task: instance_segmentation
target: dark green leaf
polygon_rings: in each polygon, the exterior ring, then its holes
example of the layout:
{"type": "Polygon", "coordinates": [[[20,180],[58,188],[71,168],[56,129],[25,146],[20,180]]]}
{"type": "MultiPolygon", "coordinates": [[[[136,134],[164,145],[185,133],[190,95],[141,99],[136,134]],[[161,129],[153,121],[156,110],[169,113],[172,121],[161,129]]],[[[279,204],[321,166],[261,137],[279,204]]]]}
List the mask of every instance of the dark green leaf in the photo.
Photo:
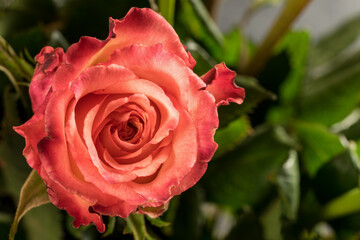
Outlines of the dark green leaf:
{"type": "Polygon", "coordinates": [[[337,156],[330,161],[319,170],[314,181],[314,187],[317,196],[322,203],[326,202],[340,196],[350,190],[357,187],[359,182],[359,159],[356,153],[356,149],[351,143],[346,151],[337,156]]]}
{"type": "Polygon", "coordinates": [[[285,133],[284,129],[278,127],[276,128],[267,128],[257,129],[254,135],[245,140],[238,148],[224,155],[216,161],[209,164],[208,170],[204,177],[202,182],[206,190],[208,199],[215,202],[232,208],[236,210],[241,208],[246,205],[255,205],[260,203],[271,191],[277,173],[288,156],[288,152],[291,147],[293,140],[285,133]]]}
{"type": "Polygon", "coordinates": [[[4,110],[4,115],[1,126],[2,132],[2,141],[0,141],[0,157],[4,163],[4,171],[3,171],[5,183],[8,190],[17,200],[19,197],[20,190],[28,175],[30,171],[30,169],[22,155],[22,150],[24,146],[24,141],[22,137],[15,132],[12,128],[14,126],[20,125],[21,121],[19,117],[19,113],[16,106],[18,106],[18,98],[15,93],[11,93],[9,88],[6,88],[3,98],[4,110]]]}
{"type": "Polygon", "coordinates": [[[310,80],[304,83],[301,93],[300,102],[300,117],[309,121],[315,121],[329,126],[342,120],[352,112],[358,105],[360,101],[359,95],[360,83],[360,72],[359,61],[350,61],[340,66],[332,69],[332,71],[327,74],[320,77],[318,79],[310,80]]]}
{"type": "Polygon", "coordinates": [[[190,39],[185,42],[185,45],[190,52],[193,57],[196,61],[196,64],[193,70],[196,73],[200,76],[206,73],[207,72],[216,65],[216,61],[211,57],[207,51],[198,44],[192,40],[190,39]]]}
{"type": "Polygon", "coordinates": [[[172,225],[173,227],[173,239],[177,240],[188,239],[198,239],[201,235],[201,229],[203,222],[203,217],[201,211],[200,205],[203,197],[201,194],[200,189],[195,187],[188,190],[180,195],[180,201],[177,210],[175,219],[172,225]]]}
{"type": "Polygon", "coordinates": [[[284,211],[284,214],[288,220],[296,220],[298,210],[299,206],[300,190],[300,175],[299,168],[298,159],[296,151],[292,150],[289,154],[289,156],[277,177],[277,183],[279,194],[281,198],[284,211]]]}
{"type": "Polygon", "coordinates": [[[310,176],[314,176],[319,169],[327,162],[338,154],[342,152],[344,148],[340,141],[339,136],[330,132],[327,128],[320,124],[303,122],[299,121],[295,123],[295,130],[300,142],[302,146],[301,155],[301,160],[307,172],[310,176]]]}
{"type": "Polygon", "coordinates": [[[360,109],[357,109],[343,121],[331,127],[336,131],[339,132],[344,135],[347,139],[356,140],[360,140],[360,109]]]}
{"type": "Polygon", "coordinates": [[[240,105],[231,103],[230,105],[226,106],[222,106],[218,109],[219,115],[219,128],[226,126],[232,121],[249,112],[255,107],[262,101],[266,99],[276,99],[275,95],[268,91],[258,84],[258,82],[253,78],[242,76],[238,76],[234,79],[237,85],[244,88],[246,96],[244,102],[240,105]]]}
{"type": "Polygon", "coordinates": [[[216,158],[231,150],[233,150],[250,132],[252,130],[249,122],[247,118],[246,117],[242,117],[232,122],[227,126],[216,131],[215,136],[214,138],[216,143],[218,143],[218,148],[214,156],[214,158],[216,158]]]}
{"type": "Polygon", "coordinates": [[[43,181],[39,176],[35,170],[32,171],[22,188],[20,194],[20,198],[18,206],[16,213],[10,232],[9,237],[10,235],[10,240],[14,239],[17,230],[18,224],[22,217],[31,209],[47,203],[49,202],[49,198],[46,189],[46,187],[43,181]]]}
{"type": "Polygon", "coordinates": [[[260,220],[256,214],[252,212],[245,212],[238,217],[237,222],[235,226],[230,233],[226,238],[226,240],[251,239],[262,240],[265,240],[263,231],[260,220]]]}

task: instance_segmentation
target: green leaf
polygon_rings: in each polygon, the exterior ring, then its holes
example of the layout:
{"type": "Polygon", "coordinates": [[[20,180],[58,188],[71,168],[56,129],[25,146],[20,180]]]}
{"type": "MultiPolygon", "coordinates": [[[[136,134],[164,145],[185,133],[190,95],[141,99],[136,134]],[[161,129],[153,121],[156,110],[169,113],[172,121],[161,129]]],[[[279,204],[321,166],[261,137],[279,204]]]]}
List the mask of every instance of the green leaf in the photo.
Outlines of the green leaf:
{"type": "Polygon", "coordinates": [[[342,195],[333,200],[324,206],[323,211],[323,218],[327,220],[344,216],[360,212],[360,189],[358,188],[353,188],[355,189],[350,190],[342,195]]]}
{"type": "Polygon", "coordinates": [[[320,124],[297,121],[294,126],[295,128],[296,134],[299,139],[300,144],[302,145],[302,149],[300,154],[302,162],[307,172],[311,177],[315,176],[318,170],[327,162],[337,155],[344,151],[344,148],[339,138],[336,134],[331,133],[326,127],[320,124]]]}
{"type": "Polygon", "coordinates": [[[32,240],[62,240],[63,238],[62,217],[60,210],[55,207],[55,206],[51,204],[47,204],[37,208],[33,209],[27,213],[24,217],[24,224],[28,238],[32,240]]]}
{"type": "Polygon", "coordinates": [[[242,117],[232,122],[227,126],[216,131],[215,136],[214,138],[216,143],[218,143],[218,148],[214,156],[214,158],[216,158],[235,148],[250,132],[252,130],[249,122],[247,118],[246,117],[242,117]]]}
{"type": "Polygon", "coordinates": [[[175,6],[176,0],[159,0],[158,5],[160,14],[172,25],[174,24],[174,20],[175,6]]]}
{"type": "Polygon", "coordinates": [[[222,106],[218,109],[219,115],[219,128],[226,127],[229,123],[243,115],[250,112],[262,101],[266,99],[272,99],[273,101],[277,97],[272,93],[268,91],[261,86],[259,84],[256,79],[250,77],[242,76],[238,76],[234,79],[237,85],[244,88],[246,96],[244,102],[240,105],[231,103],[230,105],[226,106],[222,106]]]}
{"type": "Polygon", "coordinates": [[[246,211],[246,212],[242,214],[238,217],[236,225],[234,227],[226,238],[226,240],[238,240],[241,235],[241,239],[248,239],[265,240],[264,238],[264,234],[261,223],[259,218],[254,212],[250,211],[246,211]]]}
{"type": "Polygon", "coordinates": [[[127,227],[127,231],[132,234],[135,240],[150,240],[154,239],[147,233],[145,222],[144,215],[140,214],[130,214],[130,215],[127,219],[126,217],[127,227]]]}
{"type": "Polygon", "coordinates": [[[310,37],[307,31],[297,31],[295,32],[291,32],[285,36],[277,50],[279,52],[286,51],[289,57],[290,65],[290,71],[287,77],[282,85],[281,84],[279,95],[279,100],[284,103],[292,103],[297,96],[301,82],[304,77],[306,73],[308,54],[310,42],[310,37]]]}
{"type": "Polygon", "coordinates": [[[320,39],[311,51],[310,54],[310,58],[309,58],[311,66],[319,65],[334,58],[337,58],[341,52],[350,46],[359,37],[360,33],[359,25],[360,23],[360,16],[356,16],[344,22],[338,27],[334,30],[320,39]]]}
{"type": "MultiPolygon", "coordinates": [[[[300,118],[310,121],[315,121],[329,126],[342,120],[352,112],[358,105],[360,101],[359,88],[360,90],[360,69],[358,60],[350,59],[335,67],[330,72],[316,79],[305,81],[301,91],[301,96],[299,100],[300,110],[300,118]]],[[[360,59],[358,55],[356,59],[360,59]]]]}
{"type": "Polygon", "coordinates": [[[300,194],[300,175],[299,168],[298,159],[296,151],[290,150],[288,158],[284,164],[280,172],[277,177],[277,184],[279,193],[286,218],[290,220],[296,220],[298,210],[299,206],[300,194]]]}
{"type": "Polygon", "coordinates": [[[112,234],[114,230],[116,223],[116,217],[111,217],[110,216],[109,221],[107,225],[105,233],[101,236],[103,237],[106,237],[112,234]]]}
{"type": "Polygon", "coordinates": [[[349,144],[344,152],[336,156],[319,170],[313,182],[313,186],[315,190],[317,196],[319,200],[323,203],[327,202],[331,200],[340,196],[353,188],[358,187],[359,181],[359,175],[360,171],[359,164],[359,159],[356,152],[356,145],[353,143],[349,143],[349,144]]]}
{"type": "Polygon", "coordinates": [[[201,193],[200,188],[193,187],[180,195],[180,200],[177,207],[176,216],[174,220],[172,225],[173,229],[173,239],[177,240],[188,239],[199,239],[202,233],[203,217],[201,210],[201,204],[203,200],[203,196],[201,193]]]}
{"type": "Polygon", "coordinates": [[[21,190],[19,203],[17,209],[15,217],[9,234],[10,240],[13,240],[15,236],[19,222],[24,215],[31,209],[47,203],[49,202],[49,198],[46,189],[46,187],[43,181],[33,169],[28,178],[24,184],[21,190]]]}
{"type": "Polygon", "coordinates": [[[13,130],[12,127],[21,124],[17,107],[19,98],[15,93],[10,92],[10,88],[6,87],[4,92],[3,99],[4,116],[1,125],[2,133],[2,139],[0,142],[0,157],[4,163],[3,174],[6,185],[6,189],[17,199],[19,198],[20,189],[28,176],[30,171],[30,169],[25,160],[22,154],[22,150],[24,146],[24,139],[13,130]]]}
{"type": "Polygon", "coordinates": [[[282,214],[282,207],[281,200],[277,199],[272,202],[271,202],[269,206],[262,215],[260,219],[264,233],[264,238],[268,240],[274,239],[278,240],[282,240],[283,239],[281,233],[282,229],[282,224],[281,220],[282,214]]]}
{"type": "Polygon", "coordinates": [[[182,38],[192,38],[203,45],[210,53],[213,56],[221,56],[222,52],[222,46],[224,42],[224,38],[221,32],[218,28],[215,22],[213,21],[206,8],[200,0],[179,0],[180,6],[175,27],[177,31],[182,38]]]}
{"type": "Polygon", "coordinates": [[[347,139],[356,140],[360,140],[360,109],[356,109],[355,111],[342,121],[332,126],[332,129],[337,132],[344,135],[347,139]]]}
{"type": "Polygon", "coordinates": [[[194,41],[190,39],[189,39],[183,43],[185,44],[185,45],[190,52],[192,56],[196,61],[196,64],[193,70],[196,73],[200,76],[204,74],[210,70],[215,64],[216,66],[216,61],[211,57],[207,51],[194,41]]]}
{"type": "Polygon", "coordinates": [[[288,157],[288,152],[295,142],[285,133],[284,129],[277,127],[274,128],[260,128],[255,131],[255,134],[249,137],[238,147],[232,151],[222,156],[216,161],[210,163],[206,174],[201,182],[204,185],[208,199],[217,203],[228,206],[235,210],[237,210],[247,205],[255,205],[260,203],[272,190],[276,175],[279,170],[288,157]]]}
{"type": "Polygon", "coordinates": [[[308,33],[304,31],[297,31],[295,32],[291,32],[287,34],[279,45],[276,50],[278,53],[285,52],[287,55],[289,63],[289,69],[287,75],[284,80],[280,83],[278,91],[279,104],[272,108],[270,110],[267,116],[268,121],[274,123],[285,123],[294,116],[296,115],[296,113],[298,102],[299,91],[301,88],[302,81],[306,74],[307,70],[307,60],[310,41],[310,38],[308,33]]]}

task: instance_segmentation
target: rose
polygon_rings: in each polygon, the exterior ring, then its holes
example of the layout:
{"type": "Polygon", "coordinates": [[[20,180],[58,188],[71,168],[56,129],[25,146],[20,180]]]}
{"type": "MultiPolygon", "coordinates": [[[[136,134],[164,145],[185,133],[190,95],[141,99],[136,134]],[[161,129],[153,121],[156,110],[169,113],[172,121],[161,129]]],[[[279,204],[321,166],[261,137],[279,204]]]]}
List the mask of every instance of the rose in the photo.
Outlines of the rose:
{"type": "Polygon", "coordinates": [[[127,217],[132,212],[144,213],[156,218],[166,209],[166,205],[173,196],[179,194],[192,186],[200,179],[217,147],[214,141],[214,134],[218,124],[217,107],[230,101],[241,103],[244,97],[244,90],[235,86],[233,82],[236,73],[226,68],[225,64],[220,64],[200,78],[192,71],[195,61],[182,45],[177,35],[170,25],[161,16],[149,9],[132,8],[123,20],[110,19],[110,34],[104,42],[94,38],[84,37],[69,48],[65,54],[62,49],[46,47],[36,56],[37,66],[29,89],[34,115],[29,121],[14,129],[27,140],[23,153],[29,165],[36,170],[47,186],[48,195],[53,204],[66,211],[75,218],[74,227],[93,222],[102,233],[105,228],[100,215],[127,217]]]}

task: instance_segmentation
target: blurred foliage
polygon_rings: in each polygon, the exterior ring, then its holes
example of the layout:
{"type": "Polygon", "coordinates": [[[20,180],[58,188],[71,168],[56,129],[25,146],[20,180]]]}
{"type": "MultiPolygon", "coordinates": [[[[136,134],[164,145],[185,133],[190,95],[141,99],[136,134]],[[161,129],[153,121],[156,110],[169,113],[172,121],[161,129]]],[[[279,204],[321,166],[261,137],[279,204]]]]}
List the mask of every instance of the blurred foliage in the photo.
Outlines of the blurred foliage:
{"type": "MultiPolygon", "coordinates": [[[[230,104],[219,108],[220,127],[215,136],[219,148],[205,175],[197,185],[171,200],[168,210],[157,220],[134,214],[127,219],[103,217],[108,231],[102,235],[92,226],[72,228],[72,217],[50,205],[45,205],[30,211],[20,223],[16,239],[148,239],[253,239],[257,240],[290,239],[360,239],[360,200],[359,177],[360,139],[360,48],[355,44],[359,39],[360,15],[348,20],[318,41],[313,42],[310,34],[305,31],[288,31],[284,37],[279,37],[262,69],[254,76],[246,75],[243,69],[249,64],[259,46],[251,42],[242,29],[235,26],[229,33],[222,33],[207,10],[214,9],[216,1],[179,0],[175,1],[152,1],[151,7],[157,2],[160,12],[172,23],[184,44],[198,62],[194,71],[201,76],[217,63],[222,61],[237,72],[236,83],[246,89],[246,101],[241,105],[230,104]]],[[[0,108],[1,129],[0,138],[0,239],[6,239],[19,199],[20,190],[30,171],[21,153],[24,145],[23,139],[12,131],[12,126],[18,125],[30,118],[31,110],[27,92],[34,66],[33,57],[46,45],[66,48],[84,35],[105,39],[108,33],[108,17],[122,18],[131,7],[150,7],[149,2],[144,0],[109,0],[105,1],[89,0],[0,0],[0,93],[2,101],[0,108]]],[[[262,5],[281,1],[255,0],[250,4],[247,18],[262,5]]]]}

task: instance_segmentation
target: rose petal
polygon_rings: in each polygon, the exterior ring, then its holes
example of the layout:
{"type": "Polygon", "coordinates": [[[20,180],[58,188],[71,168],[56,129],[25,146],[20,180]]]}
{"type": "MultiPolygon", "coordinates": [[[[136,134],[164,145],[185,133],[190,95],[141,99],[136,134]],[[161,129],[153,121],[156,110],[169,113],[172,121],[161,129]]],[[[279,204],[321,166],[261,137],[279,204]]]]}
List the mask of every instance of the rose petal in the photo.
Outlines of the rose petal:
{"type": "Polygon", "coordinates": [[[201,77],[207,85],[206,90],[213,94],[215,98],[217,106],[222,105],[228,105],[230,101],[240,104],[242,103],[245,97],[245,93],[244,89],[236,86],[234,80],[236,73],[227,68],[224,63],[222,63],[217,65],[212,69],[201,77]]]}
{"type": "Polygon", "coordinates": [[[120,49],[135,44],[140,44],[144,46],[149,46],[161,43],[166,51],[173,53],[182,59],[188,67],[193,68],[195,64],[194,60],[183,47],[177,34],[170,24],[160,15],[150,9],[131,8],[127,15],[121,20],[115,20],[110,18],[111,25],[115,26],[111,31],[116,35],[109,42],[105,48],[97,55],[99,56],[94,62],[105,62],[109,56],[113,53],[115,49],[120,49]]]}
{"type": "Polygon", "coordinates": [[[35,72],[29,87],[29,93],[31,100],[33,112],[36,112],[41,104],[43,103],[47,94],[50,89],[54,76],[54,74],[57,68],[64,60],[64,54],[63,49],[59,48],[54,49],[48,46],[43,48],[39,54],[35,57],[35,61],[38,63],[36,67],[35,72]]]}
{"type": "Polygon", "coordinates": [[[162,164],[161,168],[153,180],[147,183],[137,183],[135,182],[129,183],[129,187],[137,192],[141,195],[146,196],[149,202],[156,202],[167,201],[172,196],[171,189],[178,185],[193,167],[197,159],[197,142],[193,140],[196,139],[196,129],[189,115],[185,112],[180,112],[179,125],[175,131],[172,140],[172,150],[168,159],[162,164]]]}
{"type": "Polygon", "coordinates": [[[169,98],[177,99],[173,101],[179,102],[180,105],[186,106],[188,100],[187,91],[189,87],[188,74],[188,67],[175,55],[169,52],[167,52],[161,44],[146,47],[134,44],[120,50],[115,50],[109,61],[104,64],[109,65],[114,64],[123,66],[129,69],[141,79],[145,79],[152,82],[162,89],[169,98]]]}
{"type": "Polygon", "coordinates": [[[53,181],[46,181],[49,178],[45,175],[41,175],[46,182],[47,184],[47,190],[49,197],[50,201],[56,206],[61,209],[65,209],[69,214],[75,218],[73,225],[76,229],[82,225],[88,225],[92,222],[95,224],[99,232],[105,232],[105,226],[101,219],[101,215],[95,213],[91,213],[89,210],[91,204],[83,200],[77,196],[71,194],[58,184],[53,181]]]}

